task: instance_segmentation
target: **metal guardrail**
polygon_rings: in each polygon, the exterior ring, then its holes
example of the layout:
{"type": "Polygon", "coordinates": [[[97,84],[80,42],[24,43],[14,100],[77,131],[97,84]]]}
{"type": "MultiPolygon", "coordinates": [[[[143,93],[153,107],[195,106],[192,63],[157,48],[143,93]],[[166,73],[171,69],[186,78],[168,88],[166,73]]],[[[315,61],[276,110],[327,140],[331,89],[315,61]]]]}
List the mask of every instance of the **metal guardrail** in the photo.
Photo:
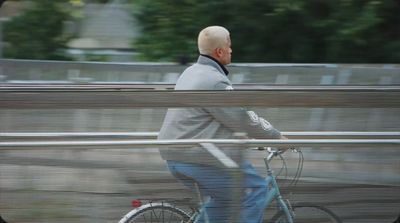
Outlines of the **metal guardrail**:
{"type": "MultiPolygon", "coordinates": [[[[13,91],[42,91],[57,90],[61,91],[66,90],[89,91],[110,90],[172,90],[175,86],[175,84],[170,84],[159,82],[93,82],[86,84],[60,83],[61,82],[51,83],[41,82],[35,81],[36,82],[28,81],[22,81],[24,82],[4,83],[0,83],[0,91],[6,92],[13,91]]],[[[239,84],[239,88],[243,89],[247,86],[254,86],[249,84],[239,84]]],[[[246,87],[249,89],[250,87],[246,87]]]]}
{"type": "MultiPolygon", "coordinates": [[[[112,138],[123,138],[156,139],[158,135],[158,132],[0,132],[0,138],[18,138],[18,140],[23,140],[35,138],[35,139],[64,138],[97,138],[101,137],[112,138]]],[[[311,138],[309,137],[318,138],[348,138],[356,138],[360,139],[364,138],[373,139],[383,139],[385,138],[396,139],[400,138],[400,132],[371,132],[349,131],[297,131],[293,132],[287,131],[282,132],[282,134],[291,138],[311,138]]]]}
{"type": "Polygon", "coordinates": [[[0,149],[20,149],[35,148],[43,149],[49,147],[76,147],[81,148],[83,145],[86,150],[89,147],[106,147],[117,148],[126,147],[131,148],[135,146],[146,147],[161,147],[174,145],[175,146],[191,146],[206,143],[210,143],[219,145],[224,144],[249,147],[254,146],[293,146],[298,147],[311,146],[315,147],[328,146],[355,146],[368,147],[381,145],[392,146],[398,146],[400,143],[400,132],[328,132],[282,132],[283,136],[294,137],[294,139],[283,140],[261,139],[191,139],[169,140],[154,140],[157,136],[159,132],[80,132],[34,133],[0,133],[0,138],[13,139],[18,139],[18,141],[6,141],[0,142],[0,149]],[[92,137],[114,137],[118,138],[125,137],[130,137],[139,138],[139,140],[65,140],[67,138],[75,138],[77,137],[89,138],[92,137]],[[48,139],[56,138],[62,137],[64,140],[50,141],[44,141],[43,138],[48,139]],[[42,141],[23,141],[27,139],[32,140],[32,138],[38,139],[42,139],[42,141]],[[316,137],[313,139],[302,139],[302,137],[316,137]],[[149,138],[151,139],[145,140],[142,138],[149,138]],[[339,139],[336,137],[342,137],[339,139]]]}
{"type": "Polygon", "coordinates": [[[251,147],[264,146],[274,146],[297,147],[324,147],[328,146],[330,147],[357,146],[361,147],[388,146],[400,146],[400,139],[292,139],[287,140],[247,139],[182,139],[180,140],[112,140],[60,141],[27,141],[23,142],[17,141],[0,142],[0,148],[3,149],[44,149],[50,147],[64,147],[82,149],[88,149],[92,147],[98,148],[102,147],[113,148],[129,148],[131,149],[135,147],[162,147],[169,146],[184,147],[197,145],[205,143],[220,145],[227,145],[251,147]]]}
{"type": "MultiPolygon", "coordinates": [[[[0,59],[1,66],[8,67],[15,67],[16,64],[21,67],[34,68],[60,68],[64,69],[66,68],[105,69],[105,68],[111,70],[127,68],[127,70],[131,70],[133,66],[134,67],[150,67],[148,66],[162,67],[164,68],[169,66],[172,67],[176,66],[187,67],[174,63],[170,63],[166,62],[162,63],[158,62],[103,62],[61,61],[39,60],[11,59],[0,59]]],[[[350,68],[368,68],[373,69],[378,67],[385,69],[393,69],[400,68],[400,66],[396,64],[386,64],[380,65],[372,64],[332,64],[310,63],[233,63],[228,66],[231,67],[251,67],[255,68],[266,67],[306,67],[329,68],[345,67],[350,68]]]]}
{"type": "Polygon", "coordinates": [[[0,63],[1,67],[8,68],[15,68],[16,66],[19,68],[35,68],[44,69],[42,68],[51,69],[85,69],[108,70],[123,70],[130,71],[133,69],[139,71],[148,71],[150,66],[153,71],[158,69],[168,72],[168,68],[172,68],[176,71],[176,67],[186,67],[175,63],[171,63],[163,62],[165,63],[155,62],[94,62],[84,61],[86,62],[78,61],[63,61],[41,60],[35,60],[13,59],[0,59],[0,63]]]}
{"type": "MultiPolygon", "coordinates": [[[[82,83],[129,82],[133,83],[137,82],[146,83],[175,83],[178,76],[188,65],[184,66],[174,63],[132,62],[127,63],[93,62],[59,61],[28,60],[0,59],[0,83],[27,83],[28,81],[32,83],[54,83],[63,84],[82,83]]],[[[338,84],[372,84],[377,85],[394,84],[398,84],[400,80],[400,64],[311,64],[267,63],[234,63],[229,65],[230,75],[233,83],[240,83],[245,82],[249,83],[294,84],[321,84],[325,85],[338,84]]]]}
{"type": "MultiPolygon", "coordinates": [[[[154,90],[173,90],[175,84],[171,84],[159,82],[152,83],[132,82],[96,82],[84,84],[79,84],[45,83],[40,82],[36,83],[28,82],[24,82],[20,83],[0,83],[0,92],[40,91],[38,92],[47,91],[61,91],[65,92],[72,91],[131,91],[154,90]]],[[[292,91],[296,90],[301,91],[307,90],[308,91],[336,91],[340,90],[355,91],[400,91],[400,85],[271,85],[247,83],[234,84],[235,90],[246,90],[283,91],[292,91]]]]}
{"type": "Polygon", "coordinates": [[[67,89],[63,88],[57,89],[14,89],[0,88],[0,109],[55,109],[62,108],[66,109],[77,108],[83,109],[98,108],[129,108],[152,107],[228,107],[243,106],[248,107],[252,106],[269,107],[330,107],[353,108],[367,107],[374,108],[396,108],[400,107],[400,86],[266,86],[262,89],[252,90],[218,91],[186,91],[154,90],[148,91],[119,88],[103,89],[67,89]]]}

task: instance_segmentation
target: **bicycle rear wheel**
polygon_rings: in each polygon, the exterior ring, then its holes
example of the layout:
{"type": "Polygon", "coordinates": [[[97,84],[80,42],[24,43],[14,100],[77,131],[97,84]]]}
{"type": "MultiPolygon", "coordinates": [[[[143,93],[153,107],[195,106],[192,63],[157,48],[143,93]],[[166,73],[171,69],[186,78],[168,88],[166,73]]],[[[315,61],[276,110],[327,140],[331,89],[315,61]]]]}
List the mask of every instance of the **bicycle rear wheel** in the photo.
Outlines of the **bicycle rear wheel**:
{"type": "Polygon", "coordinates": [[[144,205],[131,211],[122,218],[118,223],[190,223],[191,221],[190,219],[191,215],[179,208],[172,205],[168,203],[150,203],[145,205],[144,205]]]}
{"type": "MultiPolygon", "coordinates": [[[[292,206],[294,213],[294,223],[343,223],[338,216],[328,209],[322,206],[317,205],[309,203],[299,203],[292,206]]],[[[289,223],[283,211],[279,211],[272,219],[271,222],[276,223],[289,223]]]]}

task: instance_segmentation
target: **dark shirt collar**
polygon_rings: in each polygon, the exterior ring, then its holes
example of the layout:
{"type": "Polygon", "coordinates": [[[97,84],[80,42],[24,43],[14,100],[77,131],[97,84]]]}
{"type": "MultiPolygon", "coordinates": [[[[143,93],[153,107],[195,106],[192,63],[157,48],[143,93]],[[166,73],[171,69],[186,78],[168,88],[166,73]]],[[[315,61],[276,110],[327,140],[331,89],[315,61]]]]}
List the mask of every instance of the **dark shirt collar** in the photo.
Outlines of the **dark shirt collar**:
{"type": "Polygon", "coordinates": [[[217,64],[222,70],[227,77],[229,73],[229,72],[224,65],[223,65],[218,61],[214,58],[208,55],[202,54],[199,55],[205,57],[206,57],[212,60],[217,63],[217,64]]]}

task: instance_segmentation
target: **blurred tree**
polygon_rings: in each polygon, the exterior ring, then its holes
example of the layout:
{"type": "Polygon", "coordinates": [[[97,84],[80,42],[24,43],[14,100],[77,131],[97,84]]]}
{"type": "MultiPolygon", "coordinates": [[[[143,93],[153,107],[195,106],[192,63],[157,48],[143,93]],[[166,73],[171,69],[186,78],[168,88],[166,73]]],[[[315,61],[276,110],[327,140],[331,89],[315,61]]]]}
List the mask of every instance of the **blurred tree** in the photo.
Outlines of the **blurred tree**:
{"type": "Polygon", "coordinates": [[[233,60],[239,62],[325,62],[348,63],[398,63],[400,59],[400,18],[397,14],[400,10],[400,2],[395,0],[281,0],[277,1],[253,0],[244,1],[224,0],[215,1],[211,0],[198,1],[194,0],[154,0],[150,1],[142,0],[134,0],[135,9],[134,14],[137,18],[142,28],[142,33],[135,43],[137,50],[143,54],[143,58],[153,60],[174,60],[179,54],[187,54],[192,60],[197,56],[196,38],[200,29],[209,25],[223,25],[230,30],[233,43],[233,60]]]}
{"type": "Polygon", "coordinates": [[[362,62],[373,62],[375,63],[400,62],[399,52],[400,50],[399,46],[400,42],[399,21],[397,14],[400,9],[400,3],[391,0],[373,1],[342,1],[338,4],[338,8],[332,18],[336,21],[335,28],[335,32],[326,38],[327,42],[327,51],[326,60],[338,62],[347,62],[351,63],[362,62]]]}
{"type": "Polygon", "coordinates": [[[142,55],[143,59],[148,60],[175,60],[178,58],[183,56],[192,57],[196,50],[195,40],[198,27],[195,10],[197,4],[197,0],[185,0],[181,1],[175,0],[168,1],[158,0],[153,1],[141,0],[137,2],[136,0],[134,13],[141,26],[142,33],[135,41],[134,46],[138,51],[143,52],[142,55]]]}
{"type": "Polygon", "coordinates": [[[62,36],[63,28],[63,22],[67,19],[68,15],[62,9],[59,5],[60,1],[46,0],[37,0],[33,2],[32,8],[28,9],[24,14],[20,15],[5,23],[4,30],[4,39],[7,44],[5,50],[5,57],[9,58],[28,59],[68,60],[59,49],[63,49],[67,40],[62,36]]]}

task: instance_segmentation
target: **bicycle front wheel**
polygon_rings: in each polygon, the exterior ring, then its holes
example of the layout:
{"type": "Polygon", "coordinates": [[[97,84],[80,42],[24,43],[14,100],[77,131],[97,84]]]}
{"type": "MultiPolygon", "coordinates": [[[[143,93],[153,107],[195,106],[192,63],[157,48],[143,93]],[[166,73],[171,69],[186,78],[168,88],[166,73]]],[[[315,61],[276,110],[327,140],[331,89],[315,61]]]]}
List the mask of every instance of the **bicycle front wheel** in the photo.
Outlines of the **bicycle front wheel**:
{"type": "Polygon", "coordinates": [[[150,203],[145,205],[144,205],[131,211],[122,218],[118,223],[191,223],[191,215],[181,209],[172,205],[168,203],[150,203]]]}
{"type": "MultiPolygon", "coordinates": [[[[322,206],[316,205],[309,203],[299,203],[292,206],[294,213],[294,218],[293,222],[296,223],[342,223],[339,217],[330,210],[322,206]]],[[[287,217],[282,210],[272,218],[271,222],[276,223],[288,223],[287,217]]]]}

